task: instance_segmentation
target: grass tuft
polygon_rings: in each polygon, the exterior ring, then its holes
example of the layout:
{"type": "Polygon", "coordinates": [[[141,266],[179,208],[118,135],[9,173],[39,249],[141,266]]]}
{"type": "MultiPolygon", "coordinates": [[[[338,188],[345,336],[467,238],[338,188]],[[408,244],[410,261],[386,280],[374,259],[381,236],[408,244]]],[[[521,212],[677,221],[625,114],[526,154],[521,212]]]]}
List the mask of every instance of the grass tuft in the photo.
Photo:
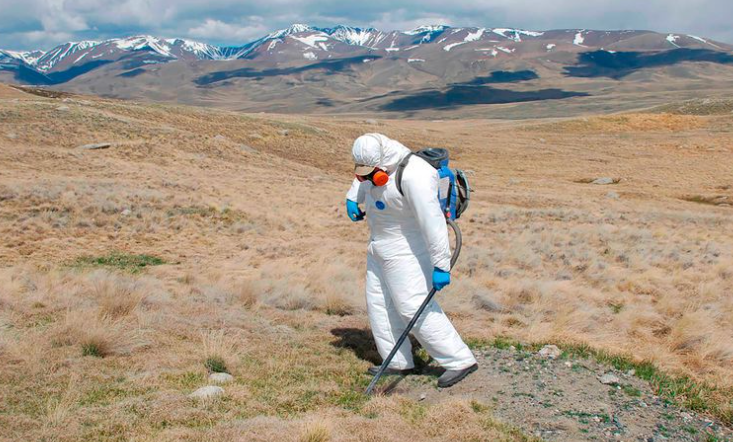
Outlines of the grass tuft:
{"type": "Polygon", "coordinates": [[[225,362],[222,357],[215,356],[211,356],[204,361],[204,365],[210,373],[227,373],[227,367],[225,362]]]}
{"type": "Polygon", "coordinates": [[[328,442],[331,438],[331,432],[330,428],[326,425],[322,423],[318,422],[311,422],[304,426],[303,432],[301,434],[299,440],[301,442],[328,442]]]}
{"type": "Polygon", "coordinates": [[[82,344],[82,356],[103,357],[104,355],[102,347],[96,342],[87,342],[82,344]]]}

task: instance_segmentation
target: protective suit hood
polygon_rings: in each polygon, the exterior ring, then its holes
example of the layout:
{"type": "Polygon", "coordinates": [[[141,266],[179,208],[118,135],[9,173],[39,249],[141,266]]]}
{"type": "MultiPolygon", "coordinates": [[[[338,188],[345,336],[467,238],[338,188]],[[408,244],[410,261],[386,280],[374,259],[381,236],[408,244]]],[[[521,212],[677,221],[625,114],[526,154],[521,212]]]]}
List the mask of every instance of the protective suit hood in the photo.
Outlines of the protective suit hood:
{"type": "Polygon", "coordinates": [[[389,138],[384,135],[376,133],[368,133],[357,138],[354,142],[352,150],[353,159],[356,164],[377,167],[385,171],[389,174],[395,171],[401,161],[410,151],[409,149],[397,141],[389,138]]]}

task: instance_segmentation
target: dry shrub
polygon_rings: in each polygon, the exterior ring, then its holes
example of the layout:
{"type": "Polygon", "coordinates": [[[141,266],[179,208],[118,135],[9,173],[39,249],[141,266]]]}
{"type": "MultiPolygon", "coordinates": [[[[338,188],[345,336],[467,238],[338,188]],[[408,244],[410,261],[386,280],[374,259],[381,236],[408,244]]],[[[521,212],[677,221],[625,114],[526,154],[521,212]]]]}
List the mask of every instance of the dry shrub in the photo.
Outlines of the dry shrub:
{"type": "Polygon", "coordinates": [[[52,333],[52,340],[55,345],[79,345],[83,355],[103,357],[114,355],[127,355],[138,349],[145,347],[148,343],[143,339],[141,333],[134,325],[125,320],[112,318],[108,316],[100,315],[93,311],[77,310],[68,311],[64,320],[52,333]]]}
{"type": "Polygon", "coordinates": [[[203,363],[208,370],[213,372],[218,371],[231,372],[237,361],[240,354],[238,347],[238,340],[226,334],[224,330],[208,330],[201,332],[201,355],[203,363]]]}
{"type": "Polygon", "coordinates": [[[142,304],[147,294],[145,285],[140,281],[133,278],[102,271],[96,271],[90,275],[89,280],[91,296],[96,299],[100,310],[100,314],[115,319],[127,316],[142,304]]]}
{"type": "Polygon", "coordinates": [[[326,422],[312,421],[304,424],[299,439],[300,442],[327,442],[331,440],[332,431],[330,425],[326,422]]]}

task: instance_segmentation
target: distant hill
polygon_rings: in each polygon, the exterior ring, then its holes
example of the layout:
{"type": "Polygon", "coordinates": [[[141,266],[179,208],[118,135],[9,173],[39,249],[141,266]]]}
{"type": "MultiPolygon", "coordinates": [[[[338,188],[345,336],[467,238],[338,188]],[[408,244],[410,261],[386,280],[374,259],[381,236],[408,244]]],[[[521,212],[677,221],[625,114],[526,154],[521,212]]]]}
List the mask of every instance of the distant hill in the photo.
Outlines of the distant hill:
{"type": "Polygon", "coordinates": [[[185,39],[136,36],[98,41],[69,42],[47,51],[14,52],[0,50],[0,82],[38,85],[113,97],[172,101],[245,110],[284,112],[367,112],[386,111],[416,113],[439,109],[454,110],[468,106],[606,97],[611,93],[664,93],[728,87],[733,75],[733,46],[692,35],[664,34],[648,31],[604,31],[577,29],[538,31],[504,28],[421,26],[413,30],[384,32],[373,28],[341,26],[325,28],[296,24],[240,46],[221,47],[185,39]]]}

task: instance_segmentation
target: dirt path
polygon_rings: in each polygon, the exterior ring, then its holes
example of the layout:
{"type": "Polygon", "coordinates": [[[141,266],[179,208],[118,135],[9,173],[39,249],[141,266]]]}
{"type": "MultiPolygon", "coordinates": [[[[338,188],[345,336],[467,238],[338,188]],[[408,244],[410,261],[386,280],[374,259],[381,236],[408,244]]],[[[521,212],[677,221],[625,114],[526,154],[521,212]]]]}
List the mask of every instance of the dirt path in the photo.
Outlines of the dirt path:
{"type": "Polygon", "coordinates": [[[397,384],[393,391],[427,404],[439,403],[450,398],[469,398],[492,406],[497,417],[531,434],[548,441],[635,441],[654,442],[667,440],[678,441],[733,441],[733,431],[706,417],[677,408],[664,399],[656,396],[648,383],[628,373],[620,373],[589,360],[550,360],[533,353],[514,350],[487,349],[475,352],[481,368],[465,381],[449,389],[436,389],[435,378],[440,369],[430,367],[421,374],[407,377],[397,384]],[[608,385],[602,384],[599,378],[609,372],[618,378],[618,384],[608,385]]]}

